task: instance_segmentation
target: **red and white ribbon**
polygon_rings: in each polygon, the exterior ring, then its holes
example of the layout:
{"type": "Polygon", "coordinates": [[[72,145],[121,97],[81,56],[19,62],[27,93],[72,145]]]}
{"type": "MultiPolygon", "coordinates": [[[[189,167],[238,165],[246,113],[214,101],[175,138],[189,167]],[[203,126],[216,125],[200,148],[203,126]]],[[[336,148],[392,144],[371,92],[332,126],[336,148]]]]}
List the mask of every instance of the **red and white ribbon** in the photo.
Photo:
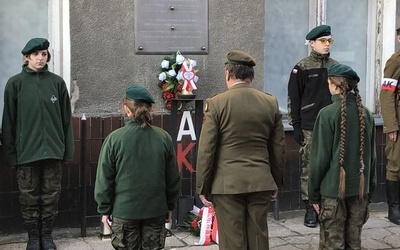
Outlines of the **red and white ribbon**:
{"type": "Polygon", "coordinates": [[[182,89],[185,90],[190,91],[196,89],[198,89],[197,88],[194,81],[196,74],[195,76],[194,68],[190,65],[185,64],[187,63],[183,63],[182,66],[181,71],[182,69],[182,78],[184,79],[184,83],[182,89]]]}
{"type": "Polygon", "coordinates": [[[214,209],[211,207],[203,207],[203,212],[202,216],[200,234],[200,238],[198,243],[195,243],[195,245],[209,245],[211,242],[211,232],[214,214],[214,209]]]}

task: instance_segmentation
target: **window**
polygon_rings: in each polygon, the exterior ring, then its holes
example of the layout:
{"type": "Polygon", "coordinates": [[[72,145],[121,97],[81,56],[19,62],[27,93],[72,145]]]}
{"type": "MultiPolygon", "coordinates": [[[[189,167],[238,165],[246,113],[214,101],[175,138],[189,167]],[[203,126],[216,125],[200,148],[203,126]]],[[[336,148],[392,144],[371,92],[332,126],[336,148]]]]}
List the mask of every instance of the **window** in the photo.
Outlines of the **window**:
{"type": "Polygon", "coordinates": [[[363,100],[367,107],[376,112],[375,106],[377,102],[375,59],[376,55],[375,44],[376,38],[375,29],[375,21],[377,14],[377,3],[373,0],[356,0],[352,1],[342,0],[329,1],[325,0],[315,0],[303,1],[289,0],[283,1],[265,0],[265,41],[264,90],[277,97],[283,114],[287,114],[287,88],[290,72],[294,65],[303,58],[309,55],[310,51],[309,45],[305,45],[305,37],[309,30],[320,24],[329,24],[332,28],[332,36],[335,41],[331,48],[331,58],[350,66],[358,73],[361,79],[360,90],[363,100]]]}

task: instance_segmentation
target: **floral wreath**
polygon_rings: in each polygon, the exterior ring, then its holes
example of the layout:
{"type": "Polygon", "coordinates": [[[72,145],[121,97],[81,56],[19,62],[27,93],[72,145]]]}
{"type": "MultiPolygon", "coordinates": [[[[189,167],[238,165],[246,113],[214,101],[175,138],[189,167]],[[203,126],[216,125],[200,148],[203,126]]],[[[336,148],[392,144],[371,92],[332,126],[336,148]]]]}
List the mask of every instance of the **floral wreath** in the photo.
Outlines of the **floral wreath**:
{"type": "Polygon", "coordinates": [[[188,214],[185,221],[184,221],[182,226],[184,227],[195,236],[200,236],[201,225],[202,219],[203,209],[200,209],[198,213],[196,214],[192,211],[188,212],[188,214]]]}
{"type": "MultiPolygon", "coordinates": [[[[198,70],[194,69],[197,65],[196,61],[185,57],[178,51],[169,57],[165,57],[161,63],[160,72],[158,75],[159,82],[158,86],[161,88],[162,92],[163,99],[165,100],[165,105],[166,109],[171,110],[171,99],[179,99],[179,95],[184,94],[191,94],[191,91],[197,88],[195,84],[198,80],[198,78],[196,74],[198,70]]],[[[178,109],[180,109],[183,104],[179,103],[178,109]]]]}

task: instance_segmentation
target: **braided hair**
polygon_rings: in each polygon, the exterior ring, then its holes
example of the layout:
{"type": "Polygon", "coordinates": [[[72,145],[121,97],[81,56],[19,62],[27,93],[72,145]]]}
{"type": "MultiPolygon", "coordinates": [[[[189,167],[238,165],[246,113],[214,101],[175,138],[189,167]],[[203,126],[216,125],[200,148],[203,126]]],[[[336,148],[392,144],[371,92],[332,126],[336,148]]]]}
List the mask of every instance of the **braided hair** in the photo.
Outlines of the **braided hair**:
{"type": "Polygon", "coordinates": [[[151,103],[145,102],[138,102],[128,98],[124,95],[123,101],[123,105],[126,105],[132,113],[130,116],[129,116],[123,112],[124,115],[129,117],[131,120],[140,124],[142,128],[144,128],[151,125],[151,121],[153,120],[152,112],[153,110],[153,106],[151,103]]]}
{"type": "Polygon", "coordinates": [[[365,131],[366,127],[365,122],[365,112],[361,97],[359,92],[358,85],[358,81],[349,78],[338,76],[329,76],[330,83],[334,84],[339,88],[340,92],[341,101],[340,124],[340,134],[339,169],[339,186],[338,195],[340,199],[343,199],[345,195],[345,171],[343,166],[344,162],[346,139],[347,115],[346,100],[349,92],[353,91],[356,97],[356,103],[358,111],[359,117],[360,134],[359,143],[359,157],[360,167],[359,169],[360,173],[358,195],[358,199],[363,199],[364,193],[364,153],[365,131]]]}

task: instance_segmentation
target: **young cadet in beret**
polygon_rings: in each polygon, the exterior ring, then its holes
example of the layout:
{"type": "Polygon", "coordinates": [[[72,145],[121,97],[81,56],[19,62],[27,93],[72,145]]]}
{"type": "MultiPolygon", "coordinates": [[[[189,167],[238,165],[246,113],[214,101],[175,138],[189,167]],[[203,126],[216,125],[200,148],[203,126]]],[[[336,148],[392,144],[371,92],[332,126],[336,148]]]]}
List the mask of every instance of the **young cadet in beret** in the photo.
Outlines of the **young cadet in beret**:
{"type": "Polygon", "coordinates": [[[125,96],[123,100],[123,114],[129,118],[125,126],[114,131],[107,136],[102,146],[99,156],[94,196],[98,206],[97,210],[102,216],[102,221],[106,227],[109,227],[107,221],[112,218],[112,246],[116,249],[163,249],[165,242],[165,222],[171,220],[172,212],[180,193],[180,176],[178,171],[173,141],[169,134],[161,128],[151,125],[154,99],[146,89],[139,85],[132,85],[126,89],[125,96]]]}
{"type": "Polygon", "coordinates": [[[69,94],[64,81],[61,77],[48,71],[48,63],[51,57],[48,50],[49,44],[48,40],[44,38],[32,38],[21,51],[24,61],[21,72],[9,79],[6,85],[4,95],[4,107],[2,123],[3,134],[2,139],[5,154],[10,165],[17,168],[16,174],[20,193],[20,202],[22,215],[28,232],[29,239],[26,249],[57,249],[51,236],[54,219],[58,212],[58,203],[61,190],[61,182],[63,167],[63,162],[72,160],[74,148],[73,128],[69,94]]]}
{"type": "MultiPolygon", "coordinates": [[[[384,70],[384,75],[382,81],[380,95],[380,104],[383,121],[383,132],[387,134],[386,139],[386,146],[385,150],[387,162],[386,169],[386,189],[388,209],[388,219],[395,224],[400,224],[400,141],[398,135],[400,120],[400,107],[399,103],[400,87],[399,83],[400,79],[400,49],[387,60],[384,70]]],[[[397,41],[400,42],[400,28],[396,29],[397,35],[397,41]]]]}
{"type": "Polygon", "coordinates": [[[359,77],[348,65],[336,64],[328,67],[328,81],[333,103],[321,109],[316,120],[313,133],[311,151],[312,157],[310,161],[309,178],[309,200],[319,215],[320,231],[320,242],[319,249],[361,249],[361,232],[363,224],[368,220],[369,214],[368,206],[376,185],[376,151],[374,118],[371,112],[363,106],[358,87],[359,77]]]}
{"type": "Polygon", "coordinates": [[[318,218],[315,211],[309,202],[308,197],[308,183],[307,178],[309,166],[310,154],[312,135],[312,131],[317,114],[321,108],[331,103],[327,80],[326,68],[338,62],[330,58],[330,46],[333,42],[331,35],[331,27],[327,25],[320,25],[311,30],[306,37],[312,50],[309,56],[299,61],[294,67],[291,72],[288,87],[288,116],[289,124],[293,126],[294,130],[293,136],[295,140],[300,146],[300,158],[301,174],[300,178],[301,190],[301,197],[305,204],[306,210],[304,221],[304,225],[308,227],[316,227],[318,218]]]}
{"type": "Polygon", "coordinates": [[[197,191],[201,200],[205,206],[214,206],[218,220],[219,232],[219,250],[262,250],[269,249],[267,214],[271,197],[275,197],[282,184],[285,161],[285,146],[282,119],[277,100],[274,96],[256,89],[251,86],[254,74],[255,59],[250,55],[240,50],[233,50],[228,53],[225,68],[225,79],[228,90],[207,100],[205,108],[205,120],[202,127],[199,143],[196,169],[197,191]]]}

